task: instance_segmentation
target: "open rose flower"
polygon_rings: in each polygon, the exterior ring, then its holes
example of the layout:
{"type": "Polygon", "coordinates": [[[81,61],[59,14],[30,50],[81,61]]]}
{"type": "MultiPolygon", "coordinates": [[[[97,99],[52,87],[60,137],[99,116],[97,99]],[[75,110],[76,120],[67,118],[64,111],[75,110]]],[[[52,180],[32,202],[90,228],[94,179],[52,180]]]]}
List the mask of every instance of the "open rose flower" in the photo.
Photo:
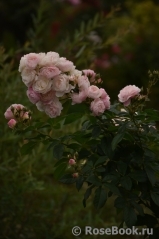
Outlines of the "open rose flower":
{"type": "Polygon", "coordinates": [[[52,87],[55,92],[56,90],[56,93],[55,93],[57,97],[61,97],[62,96],[66,93],[69,93],[71,89],[72,89],[75,87],[70,84],[69,83],[69,77],[67,75],[63,74],[60,75],[55,77],[52,82],[52,87]]]}
{"type": "Polygon", "coordinates": [[[46,54],[44,53],[39,53],[40,55],[40,60],[39,65],[42,66],[46,67],[47,66],[55,66],[59,60],[60,58],[58,53],[54,52],[47,52],[46,54]]]}
{"type": "Polygon", "coordinates": [[[72,64],[74,63],[70,61],[63,57],[61,57],[57,63],[56,66],[63,72],[69,72],[74,70],[75,68],[74,64],[72,64]]]}
{"type": "Polygon", "coordinates": [[[86,69],[82,71],[86,77],[87,76],[90,80],[90,82],[94,82],[95,80],[96,73],[92,70],[90,69],[86,69]]]}
{"type": "Polygon", "coordinates": [[[72,105],[81,103],[86,100],[88,93],[88,91],[86,90],[82,90],[84,91],[80,91],[79,93],[72,93],[71,95],[72,101],[72,105]]]}
{"type": "Polygon", "coordinates": [[[134,85],[129,85],[125,87],[121,90],[120,91],[118,95],[119,101],[123,103],[125,105],[123,106],[127,106],[131,103],[131,99],[138,95],[140,92],[142,90],[134,85]]]}
{"type": "Polygon", "coordinates": [[[44,105],[44,110],[47,115],[51,118],[54,118],[60,115],[63,108],[61,103],[58,99],[57,96],[51,103],[44,105]]]}
{"type": "Polygon", "coordinates": [[[19,68],[19,72],[21,72],[24,68],[25,67],[33,69],[35,69],[38,64],[40,60],[40,58],[39,54],[34,53],[30,53],[25,55],[21,58],[19,68]]]}
{"type": "Polygon", "coordinates": [[[39,74],[45,77],[50,79],[60,74],[61,72],[57,67],[53,66],[46,66],[48,67],[43,67],[40,69],[40,73],[39,74]]]}
{"type": "Polygon", "coordinates": [[[24,68],[22,72],[21,71],[22,80],[27,87],[28,87],[32,84],[34,80],[36,75],[36,71],[28,68],[24,68]]]}
{"type": "Polygon", "coordinates": [[[99,115],[103,114],[106,109],[104,102],[100,99],[98,98],[99,99],[95,99],[95,100],[91,102],[90,108],[93,113],[95,116],[99,116],[99,115]]]}
{"type": "Polygon", "coordinates": [[[40,99],[40,94],[36,92],[31,88],[33,87],[29,87],[26,93],[27,93],[27,95],[31,103],[36,104],[40,99]]]}
{"type": "Polygon", "coordinates": [[[95,99],[99,98],[102,94],[102,93],[98,87],[94,85],[91,85],[88,89],[88,97],[94,99],[95,99]]]}
{"type": "Polygon", "coordinates": [[[82,76],[77,78],[77,83],[81,91],[82,90],[88,90],[88,88],[90,85],[90,83],[87,76],[82,76]]]}
{"type": "Polygon", "coordinates": [[[44,94],[51,90],[52,82],[51,80],[43,76],[39,76],[35,82],[33,83],[32,87],[35,92],[44,94]]]}
{"type": "Polygon", "coordinates": [[[51,90],[50,91],[44,94],[40,94],[40,101],[43,103],[49,103],[54,99],[55,95],[55,91],[51,90]]]}

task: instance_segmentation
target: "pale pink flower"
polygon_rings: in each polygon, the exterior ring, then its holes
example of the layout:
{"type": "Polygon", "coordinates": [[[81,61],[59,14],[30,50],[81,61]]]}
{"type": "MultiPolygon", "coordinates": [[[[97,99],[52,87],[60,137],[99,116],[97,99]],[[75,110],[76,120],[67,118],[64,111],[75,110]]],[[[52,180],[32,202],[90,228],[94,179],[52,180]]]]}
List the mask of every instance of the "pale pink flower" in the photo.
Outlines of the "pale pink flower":
{"type": "Polygon", "coordinates": [[[100,99],[103,101],[103,102],[105,106],[105,110],[110,108],[110,98],[107,94],[107,96],[100,99]]]}
{"type": "Polygon", "coordinates": [[[99,115],[103,114],[106,108],[104,103],[101,99],[97,98],[99,99],[95,99],[95,100],[91,102],[90,108],[93,113],[95,116],[99,116],[99,115]]]}
{"type": "Polygon", "coordinates": [[[72,93],[71,96],[72,101],[72,105],[81,103],[86,100],[88,92],[87,90],[82,90],[84,91],[80,91],[79,93],[72,93]]]}
{"type": "Polygon", "coordinates": [[[101,97],[101,99],[107,97],[108,95],[105,90],[106,89],[101,88],[99,89],[101,93],[100,99],[101,97]]]}
{"type": "Polygon", "coordinates": [[[69,83],[69,76],[68,76],[64,74],[61,74],[57,76],[53,79],[52,84],[52,89],[57,92],[55,93],[57,97],[62,97],[65,93],[69,93],[71,90],[72,89],[75,87],[70,84],[69,83]]]}
{"type": "Polygon", "coordinates": [[[27,67],[23,69],[21,73],[22,79],[22,80],[27,87],[28,87],[32,84],[34,80],[36,75],[36,71],[28,68],[27,67]]]}
{"type": "Polygon", "coordinates": [[[89,86],[88,91],[88,97],[94,99],[95,99],[99,98],[102,94],[102,93],[98,87],[94,85],[90,85],[92,86],[89,86]]]}
{"type": "Polygon", "coordinates": [[[90,80],[90,82],[94,82],[95,80],[96,73],[92,70],[90,69],[86,69],[81,71],[84,73],[85,77],[86,75],[90,80]]]}
{"type": "Polygon", "coordinates": [[[39,76],[35,82],[33,83],[32,87],[35,92],[44,94],[51,90],[52,85],[52,81],[49,79],[43,76],[39,76]]]}
{"type": "Polygon", "coordinates": [[[80,175],[76,172],[77,173],[73,173],[72,176],[74,178],[78,178],[79,176],[80,175]]]}
{"type": "Polygon", "coordinates": [[[124,105],[124,106],[128,106],[131,102],[131,99],[138,95],[141,90],[141,89],[137,87],[134,85],[129,85],[125,87],[121,90],[120,91],[118,95],[119,101],[125,104],[124,105]]]}
{"type": "Polygon", "coordinates": [[[31,88],[33,87],[29,87],[26,93],[27,93],[27,95],[31,103],[36,104],[40,99],[40,94],[36,92],[31,88]]]}
{"type": "Polygon", "coordinates": [[[12,104],[6,111],[4,114],[5,118],[9,120],[10,119],[14,119],[14,115],[15,115],[17,111],[23,110],[25,107],[23,105],[19,104],[12,104]]]}
{"type": "Polygon", "coordinates": [[[35,69],[38,64],[40,59],[39,54],[34,53],[30,53],[25,55],[21,58],[19,68],[20,73],[23,69],[25,67],[33,69],[35,69]]]}
{"type": "Polygon", "coordinates": [[[54,99],[51,103],[44,105],[44,110],[47,115],[51,118],[54,118],[60,115],[61,114],[61,110],[63,109],[61,102],[57,99],[59,98],[54,98],[54,99]]]}
{"type": "Polygon", "coordinates": [[[21,114],[21,118],[23,119],[23,121],[31,119],[29,112],[24,112],[21,114]]]}
{"type": "Polygon", "coordinates": [[[61,72],[57,67],[53,66],[50,66],[46,67],[42,67],[40,70],[40,75],[41,75],[47,78],[51,78],[50,79],[60,74],[61,72]]]}
{"type": "Polygon", "coordinates": [[[69,165],[73,165],[77,163],[76,162],[74,159],[69,159],[69,163],[68,161],[69,165]]]}
{"type": "Polygon", "coordinates": [[[77,83],[80,89],[80,90],[84,90],[88,89],[88,88],[90,85],[90,83],[87,76],[82,76],[77,78],[77,83]]]}
{"type": "Polygon", "coordinates": [[[59,60],[60,58],[58,53],[54,52],[47,52],[46,54],[44,53],[39,53],[40,55],[40,60],[39,65],[42,66],[46,66],[44,67],[49,66],[55,66],[59,60]]]}
{"type": "Polygon", "coordinates": [[[8,123],[9,128],[14,129],[17,123],[15,119],[10,119],[8,123]]]}
{"type": "Polygon", "coordinates": [[[51,90],[50,91],[44,94],[40,94],[40,101],[43,103],[49,103],[54,99],[55,95],[55,91],[51,90]]]}
{"type": "Polygon", "coordinates": [[[75,68],[74,64],[72,64],[74,63],[70,61],[63,57],[61,57],[57,63],[56,65],[61,71],[65,72],[69,72],[74,70],[75,68]]]}

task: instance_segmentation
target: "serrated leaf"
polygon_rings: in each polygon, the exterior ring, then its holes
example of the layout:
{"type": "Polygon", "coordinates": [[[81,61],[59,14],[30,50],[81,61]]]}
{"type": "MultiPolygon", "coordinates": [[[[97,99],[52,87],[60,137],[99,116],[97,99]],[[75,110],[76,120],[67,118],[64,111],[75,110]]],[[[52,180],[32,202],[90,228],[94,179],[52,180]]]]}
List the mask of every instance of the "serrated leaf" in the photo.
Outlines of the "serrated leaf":
{"type": "Polygon", "coordinates": [[[85,208],[86,206],[86,200],[88,199],[92,192],[92,190],[94,186],[92,186],[88,188],[87,189],[84,195],[83,204],[85,208]]]}
{"type": "Polygon", "coordinates": [[[68,165],[66,162],[63,163],[57,166],[54,172],[54,178],[58,180],[59,179],[62,177],[62,174],[63,176],[68,165]]]}
{"type": "Polygon", "coordinates": [[[144,212],[142,206],[139,204],[133,201],[131,202],[132,204],[141,216],[144,216],[144,212]]]}
{"type": "Polygon", "coordinates": [[[115,149],[120,141],[123,139],[124,135],[124,133],[120,133],[119,135],[119,133],[113,138],[112,142],[111,146],[112,144],[112,150],[116,150],[115,149]]]}
{"type": "Polygon", "coordinates": [[[134,210],[131,206],[126,206],[124,209],[124,220],[128,228],[129,227],[135,226],[135,225],[137,221],[137,216],[134,210]]]}
{"type": "Polygon", "coordinates": [[[22,155],[26,155],[30,153],[31,153],[31,152],[36,145],[36,143],[34,142],[28,142],[28,143],[23,145],[20,150],[22,155]]]}
{"type": "Polygon", "coordinates": [[[102,208],[105,204],[107,199],[107,195],[106,190],[100,187],[98,188],[97,188],[95,192],[95,196],[93,202],[94,205],[96,209],[98,209],[102,208]]]}
{"type": "Polygon", "coordinates": [[[95,126],[92,131],[92,137],[95,138],[99,137],[99,136],[101,132],[101,128],[99,126],[95,126]]]}
{"type": "Polygon", "coordinates": [[[96,175],[92,175],[90,176],[85,180],[90,183],[91,183],[96,186],[100,186],[101,184],[100,180],[99,179],[96,175]]]}
{"type": "Polygon", "coordinates": [[[145,167],[145,170],[150,182],[151,182],[152,185],[154,185],[156,181],[155,174],[154,170],[149,166],[147,164],[145,167]]]}
{"type": "Polygon", "coordinates": [[[61,159],[63,154],[64,149],[64,145],[62,144],[56,144],[53,149],[53,156],[57,159],[61,159]]]}
{"type": "Polygon", "coordinates": [[[74,177],[70,174],[66,174],[60,178],[59,181],[66,184],[72,184],[76,182],[76,178],[72,178],[74,177]]]}
{"type": "Polygon", "coordinates": [[[97,161],[96,161],[94,166],[96,167],[97,165],[101,165],[105,163],[107,161],[107,157],[105,156],[101,156],[103,157],[99,157],[97,161]]]}
{"type": "Polygon", "coordinates": [[[132,183],[131,179],[127,176],[126,177],[122,177],[120,182],[123,188],[125,188],[127,190],[131,190],[132,184],[132,183]]]}
{"type": "Polygon", "coordinates": [[[84,178],[81,176],[79,176],[76,180],[76,187],[78,191],[80,190],[84,182],[84,178]]]}

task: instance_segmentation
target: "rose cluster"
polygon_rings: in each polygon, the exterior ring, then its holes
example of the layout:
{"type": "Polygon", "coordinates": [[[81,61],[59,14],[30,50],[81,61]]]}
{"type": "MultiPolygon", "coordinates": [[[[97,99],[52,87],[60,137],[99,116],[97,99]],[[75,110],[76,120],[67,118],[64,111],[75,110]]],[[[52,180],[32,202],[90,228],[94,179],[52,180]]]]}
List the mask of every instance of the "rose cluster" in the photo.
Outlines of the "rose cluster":
{"type": "Polygon", "coordinates": [[[110,99],[108,95],[104,89],[100,89],[95,85],[90,85],[93,83],[98,83],[101,81],[93,70],[85,70],[81,71],[77,70],[72,62],[63,57],[60,57],[58,53],[54,52],[50,52],[46,53],[30,53],[25,55],[21,58],[19,68],[19,72],[21,72],[22,80],[28,88],[27,95],[30,101],[37,106],[38,110],[43,111],[50,117],[54,118],[60,115],[63,108],[62,106],[61,99],[67,97],[72,99],[72,104],[77,104],[81,103],[87,99],[90,104],[90,108],[93,114],[97,116],[101,114],[110,107],[110,99]]]}
{"type": "Polygon", "coordinates": [[[19,124],[17,123],[21,123],[26,124],[31,120],[31,113],[27,108],[20,104],[12,104],[6,111],[4,114],[5,118],[10,121],[8,121],[8,126],[13,129],[19,124]]]}

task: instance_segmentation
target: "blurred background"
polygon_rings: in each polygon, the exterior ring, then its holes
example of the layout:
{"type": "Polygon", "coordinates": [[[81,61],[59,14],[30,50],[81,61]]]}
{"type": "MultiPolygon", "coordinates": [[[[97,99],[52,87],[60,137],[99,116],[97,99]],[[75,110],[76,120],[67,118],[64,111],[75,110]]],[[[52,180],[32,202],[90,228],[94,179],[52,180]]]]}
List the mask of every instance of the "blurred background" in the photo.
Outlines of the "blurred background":
{"type": "MultiPolygon", "coordinates": [[[[116,213],[110,200],[102,211],[96,211],[89,200],[86,208],[83,207],[82,202],[85,187],[78,193],[73,185],[66,186],[59,183],[54,179],[54,170],[53,166],[55,161],[51,150],[47,150],[47,145],[40,144],[30,155],[21,155],[19,148],[23,142],[23,137],[12,133],[8,128],[4,115],[5,110],[13,103],[20,103],[33,110],[33,120],[39,119],[44,120],[48,118],[36,109],[27,99],[25,86],[22,82],[18,70],[20,58],[25,54],[32,52],[41,52],[54,51],[74,62],[78,70],[91,69],[100,74],[103,81],[103,86],[111,98],[112,103],[116,100],[120,89],[129,84],[134,84],[139,87],[147,87],[148,81],[148,70],[159,70],[159,4],[157,0],[130,1],[116,0],[22,0],[0,0],[0,7],[0,101],[1,105],[0,114],[0,226],[0,238],[5,239],[67,239],[74,238],[71,234],[72,227],[77,225],[84,229],[86,225],[99,228],[119,225],[122,215],[116,213]]],[[[158,99],[159,89],[158,84],[152,89],[151,100],[147,105],[159,110],[158,99]]],[[[67,127],[67,131],[77,129],[78,123],[67,127]]],[[[140,238],[133,236],[116,236],[116,238],[140,238]]],[[[98,238],[101,236],[90,236],[90,238],[98,238]]],[[[57,130],[55,136],[62,132],[57,130]]],[[[78,239],[86,237],[82,234],[78,239]]],[[[62,133],[66,132],[65,128],[62,133]]]]}

